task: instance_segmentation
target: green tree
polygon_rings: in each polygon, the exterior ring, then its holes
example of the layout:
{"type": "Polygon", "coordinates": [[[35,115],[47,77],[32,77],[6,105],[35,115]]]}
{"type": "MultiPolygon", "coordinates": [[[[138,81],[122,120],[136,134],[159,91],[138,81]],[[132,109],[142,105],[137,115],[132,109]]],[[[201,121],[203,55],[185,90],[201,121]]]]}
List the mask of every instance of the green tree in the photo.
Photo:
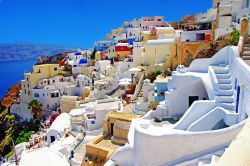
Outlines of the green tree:
{"type": "Polygon", "coordinates": [[[240,33],[239,30],[238,30],[234,28],[233,32],[231,32],[230,40],[230,44],[233,45],[237,45],[240,37],[240,33]]]}
{"type": "Polygon", "coordinates": [[[91,59],[95,59],[95,55],[97,51],[96,46],[90,55],[91,59]]]}
{"type": "Polygon", "coordinates": [[[28,109],[31,109],[31,111],[33,115],[34,119],[36,119],[40,114],[41,116],[41,114],[43,110],[42,111],[43,106],[40,102],[34,99],[32,100],[28,103],[28,109]]]}

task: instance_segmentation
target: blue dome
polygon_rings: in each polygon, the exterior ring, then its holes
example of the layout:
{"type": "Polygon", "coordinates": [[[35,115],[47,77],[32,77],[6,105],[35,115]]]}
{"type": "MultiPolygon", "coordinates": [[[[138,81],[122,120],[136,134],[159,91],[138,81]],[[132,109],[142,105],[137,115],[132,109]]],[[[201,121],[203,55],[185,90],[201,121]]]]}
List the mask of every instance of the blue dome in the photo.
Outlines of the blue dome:
{"type": "Polygon", "coordinates": [[[87,64],[87,59],[86,58],[82,58],[81,60],[80,58],[79,64],[87,64]]]}
{"type": "Polygon", "coordinates": [[[76,52],[75,55],[82,55],[81,52],[76,52]]]}

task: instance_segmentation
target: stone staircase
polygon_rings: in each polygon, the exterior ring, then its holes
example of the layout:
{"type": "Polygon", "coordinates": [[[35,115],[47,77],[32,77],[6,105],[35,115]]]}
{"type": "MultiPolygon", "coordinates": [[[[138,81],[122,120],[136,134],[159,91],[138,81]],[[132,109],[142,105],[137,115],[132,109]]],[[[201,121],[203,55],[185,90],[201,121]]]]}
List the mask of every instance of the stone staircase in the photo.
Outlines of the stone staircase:
{"type": "Polygon", "coordinates": [[[244,43],[243,52],[241,53],[241,57],[244,61],[246,63],[249,65],[250,65],[250,35],[248,38],[248,42],[244,43]]]}

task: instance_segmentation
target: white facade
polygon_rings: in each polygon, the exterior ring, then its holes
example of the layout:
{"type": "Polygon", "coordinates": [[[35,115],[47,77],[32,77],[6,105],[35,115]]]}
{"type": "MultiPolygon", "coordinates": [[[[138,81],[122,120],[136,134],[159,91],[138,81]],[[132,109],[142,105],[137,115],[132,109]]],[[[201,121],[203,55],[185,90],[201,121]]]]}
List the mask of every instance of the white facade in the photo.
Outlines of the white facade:
{"type": "Polygon", "coordinates": [[[96,130],[102,128],[103,124],[103,119],[105,118],[106,114],[112,111],[116,111],[120,112],[123,110],[123,106],[121,101],[113,99],[105,99],[101,100],[97,100],[93,103],[91,105],[93,106],[89,106],[85,108],[86,112],[84,115],[84,125],[87,130],[96,130]]]}
{"type": "Polygon", "coordinates": [[[44,109],[47,110],[56,110],[59,106],[59,100],[61,95],[59,91],[59,90],[56,89],[54,85],[49,85],[42,88],[36,87],[32,89],[32,93],[33,99],[35,99],[39,101],[43,106],[44,109]]]}
{"type": "Polygon", "coordinates": [[[181,37],[181,41],[191,41],[189,42],[193,41],[197,41],[202,40],[200,39],[196,36],[203,35],[204,39],[205,38],[205,34],[210,33],[211,33],[211,30],[198,30],[196,31],[182,31],[181,37]]]}
{"type": "Polygon", "coordinates": [[[143,51],[142,43],[140,42],[134,42],[133,51],[133,63],[134,67],[138,66],[142,64],[142,59],[143,59],[142,55],[143,51]]]}
{"type": "Polygon", "coordinates": [[[97,61],[95,65],[95,67],[98,73],[99,72],[104,73],[106,68],[106,66],[110,65],[110,61],[108,60],[100,60],[102,61],[97,61]]]}
{"type": "MultiPolygon", "coordinates": [[[[115,164],[123,166],[142,165],[148,166],[153,165],[176,165],[197,158],[199,161],[199,156],[204,156],[217,151],[223,150],[232,141],[242,128],[246,119],[250,114],[249,104],[250,96],[249,84],[250,80],[250,68],[239,56],[238,47],[226,47],[211,58],[205,59],[198,59],[194,60],[186,72],[183,73],[175,72],[169,80],[168,88],[169,90],[166,94],[165,102],[158,106],[157,110],[148,112],[143,118],[134,120],[131,125],[128,136],[128,144],[116,151],[111,157],[111,161],[115,164]],[[174,116],[181,113],[185,115],[174,125],[166,125],[156,126],[151,120],[157,116],[164,117],[174,116]],[[187,109],[187,105],[191,100],[191,106],[187,109]],[[199,101],[193,101],[194,96],[199,101]],[[173,97],[175,101],[169,101],[173,97]]],[[[193,160],[189,165],[196,164],[193,160]]]]}
{"type": "Polygon", "coordinates": [[[119,73],[122,73],[128,71],[132,66],[133,62],[132,62],[118,61],[120,62],[115,62],[114,65],[116,69],[117,69],[119,73]]]}
{"type": "Polygon", "coordinates": [[[47,140],[48,144],[50,144],[59,139],[64,137],[67,132],[71,130],[72,126],[71,117],[68,113],[63,113],[59,115],[52,124],[47,132],[46,137],[47,135],[47,140]]]}

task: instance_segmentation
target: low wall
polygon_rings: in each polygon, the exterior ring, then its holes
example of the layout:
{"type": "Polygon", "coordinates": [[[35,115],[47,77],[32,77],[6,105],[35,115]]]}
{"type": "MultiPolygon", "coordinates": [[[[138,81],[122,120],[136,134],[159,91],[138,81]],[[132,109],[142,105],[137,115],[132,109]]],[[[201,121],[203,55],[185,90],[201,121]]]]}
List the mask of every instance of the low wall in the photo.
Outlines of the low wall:
{"type": "MultiPolygon", "coordinates": [[[[170,165],[173,163],[178,162],[184,159],[184,156],[186,159],[200,154],[205,151],[211,151],[219,147],[227,145],[231,142],[243,127],[244,123],[242,123],[232,127],[215,131],[201,132],[190,132],[174,130],[170,129],[164,132],[150,132],[140,126],[140,124],[136,125],[135,130],[135,141],[133,149],[134,165],[142,165],[146,166],[157,165],[170,165]],[[151,147],[150,149],[147,147],[151,147]]],[[[118,165],[121,163],[117,163],[118,165]]]]}

